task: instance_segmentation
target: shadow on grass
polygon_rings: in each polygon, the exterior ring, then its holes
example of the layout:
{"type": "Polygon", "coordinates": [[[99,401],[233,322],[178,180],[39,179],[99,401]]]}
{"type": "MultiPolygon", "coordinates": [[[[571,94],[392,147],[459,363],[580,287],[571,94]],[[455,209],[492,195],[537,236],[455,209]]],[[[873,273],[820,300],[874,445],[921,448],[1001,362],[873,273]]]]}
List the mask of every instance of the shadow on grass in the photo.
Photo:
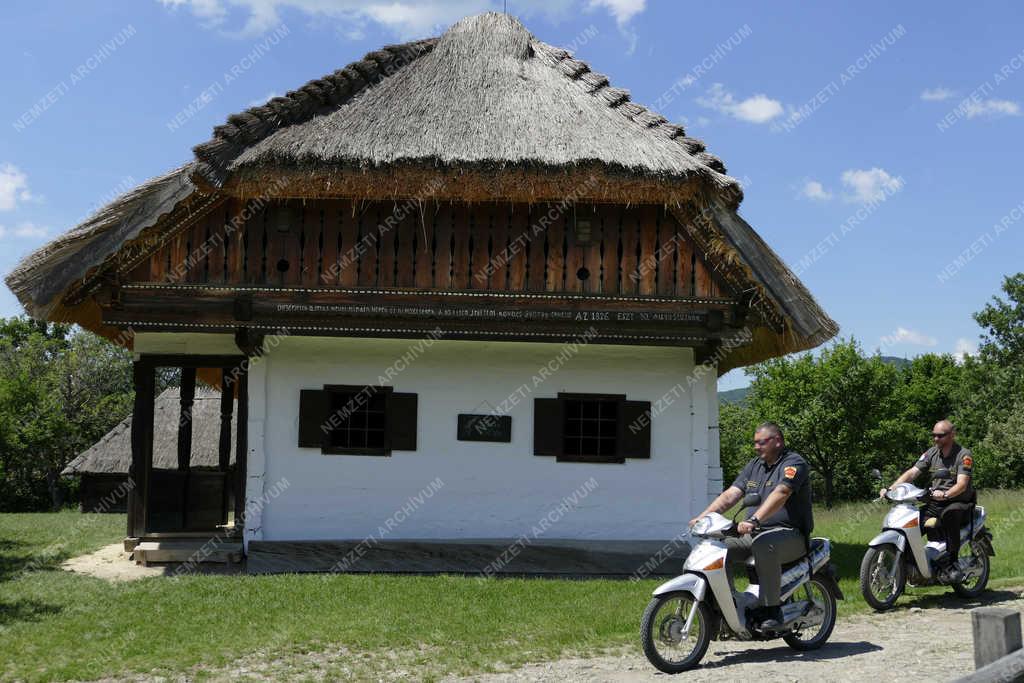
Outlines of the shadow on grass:
{"type": "MultiPolygon", "coordinates": [[[[803,652],[796,651],[785,645],[767,648],[759,647],[757,642],[750,642],[750,649],[736,652],[731,652],[721,659],[704,665],[702,669],[712,669],[740,663],[773,663],[791,661],[822,661],[843,658],[883,650],[881,646],[867,641],[847,642],[837,642],[833,641],[827,643],[818,650],[803,652]]],[[[714,644],[710,650],[714,654],[714,644]]]]}
{"type": "Polygon", "coordinates": [[[5,539],[0,539],[0,582],[11,580],[24,571],[52,570],[59,568],[60,563],[69,558],[68,553],[62,549],[58,551],[48,550],[42,553],[27,553],[22,549],[29,545],[21,541],[5,539]]]}
{"type": "Polygon", "coordinates": [[[17,622],[36,621],[45,616],[58,614],[62,611],[62,607],[30,599],[21,599],[11,602],[0,601],[0,627],[7,627],[17,622]]]}

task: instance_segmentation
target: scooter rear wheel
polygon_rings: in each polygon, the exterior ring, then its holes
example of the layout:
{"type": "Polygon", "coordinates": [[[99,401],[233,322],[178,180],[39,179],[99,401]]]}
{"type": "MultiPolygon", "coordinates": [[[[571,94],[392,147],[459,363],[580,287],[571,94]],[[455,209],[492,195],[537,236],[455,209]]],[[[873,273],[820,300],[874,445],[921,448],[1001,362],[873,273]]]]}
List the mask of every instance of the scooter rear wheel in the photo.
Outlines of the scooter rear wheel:
{"type": "Polygon", "coordinates": [[[712,637],[713,612],[704,601],[698,602],[696,612],[688,633],[682,631],[694,603],[694,596],[685,592],[676,592],[655,597],[646,608],[641,621],[641,641],[644,654],[657,669],[668,674],[681,673],[697,666],[707,651],[712,637]]]}
{"type": "Polygon", "coordinates": [[[788,645],[795,650],[802,651],[811,651],[819,648],[827,642],[835,626],[837,617],[837,608],[836,599],[828,585],[816,577],[812,577],[806,585],[797,590],[791,600],[807,599],[814,602],[824,613],[822,620],[813,634],[805,638],[803,633],[788,633],[782,637],[788,645]]]}
{"type": "Polygon", "coordinates": [[[906,577],[901,554],[896,546],[889,544],[873,547],[869,547],[862,561],[859,579],[861,592],[866,602],[874,609],[880,611],[891,609],[904,590],[906,583],[906,577]]]}
{"type": "Polygon", "coordinates": [[[990,559],[984,549],[975,548],[974,544],[964,544],[958,559],[969,558],[979,565],[978,573],[975,580],[956,583],[951,586],[960,597],[971,599],[977,597],[986,590],[990,572],[990,559]]]}

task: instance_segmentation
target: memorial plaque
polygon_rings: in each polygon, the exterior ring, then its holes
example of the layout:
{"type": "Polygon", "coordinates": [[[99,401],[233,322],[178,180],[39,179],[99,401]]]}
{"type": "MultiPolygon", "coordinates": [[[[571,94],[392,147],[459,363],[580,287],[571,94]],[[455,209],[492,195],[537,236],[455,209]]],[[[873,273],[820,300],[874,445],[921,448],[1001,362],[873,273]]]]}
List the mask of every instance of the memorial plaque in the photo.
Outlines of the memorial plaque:
{"type": "Polygon", "coordinates": [[[511,442],[511,416],[506,415],[476,414],[458,414],[457,440],[464,441],[499,442],[507,443],[511,442]]]}

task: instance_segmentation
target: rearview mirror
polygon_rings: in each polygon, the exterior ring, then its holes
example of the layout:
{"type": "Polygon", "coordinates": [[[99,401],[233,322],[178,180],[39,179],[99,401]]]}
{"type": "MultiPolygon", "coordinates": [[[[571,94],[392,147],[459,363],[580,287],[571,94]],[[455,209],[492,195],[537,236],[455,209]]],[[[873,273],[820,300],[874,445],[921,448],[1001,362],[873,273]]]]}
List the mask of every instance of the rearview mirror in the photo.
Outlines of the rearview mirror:
{"type": "Polygon", "coordinates": [[[883,478],[882,474],[879,469],[871,469],[870,473],[871,477],[876,480],[881,481],[883,478]]]}

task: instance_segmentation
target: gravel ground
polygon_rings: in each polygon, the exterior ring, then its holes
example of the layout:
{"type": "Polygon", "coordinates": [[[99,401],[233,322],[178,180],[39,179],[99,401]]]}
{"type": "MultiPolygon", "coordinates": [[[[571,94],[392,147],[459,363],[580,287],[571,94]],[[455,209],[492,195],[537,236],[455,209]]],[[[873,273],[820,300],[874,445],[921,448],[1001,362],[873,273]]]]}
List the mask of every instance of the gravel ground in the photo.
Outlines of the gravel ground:
{"type": "MultiPolygon", "coordinates": [[[[780,640],[764,643],[713,641],[700,667],[681,675],[675,680],[696,681],[755,680],[759,683],[770,681],[879,681],[892,679],[897,669],[902,680],[947,681],[974,670],[970,609],[979,604],[965,605],[951,594],[928,601],[926,608],[916,607],[885,614],[860,615],[839,620],[829,642],[817,652],[801,653],[793,651],[780,640]]],[[[675,677],[660,673],[647,662],[638,643],[636,647],[617,656],[605,656],[591,659],[567,658],[552,662],[530,664],[509,673],[489,674],[449,680],[501,683],[524,681],[555,681],[559,683],[594,682],[670,681],[675,677]]],[[[1024,597],[1019,589],[989,591],[984,602],[1024,611],[1024,597]]]]}

